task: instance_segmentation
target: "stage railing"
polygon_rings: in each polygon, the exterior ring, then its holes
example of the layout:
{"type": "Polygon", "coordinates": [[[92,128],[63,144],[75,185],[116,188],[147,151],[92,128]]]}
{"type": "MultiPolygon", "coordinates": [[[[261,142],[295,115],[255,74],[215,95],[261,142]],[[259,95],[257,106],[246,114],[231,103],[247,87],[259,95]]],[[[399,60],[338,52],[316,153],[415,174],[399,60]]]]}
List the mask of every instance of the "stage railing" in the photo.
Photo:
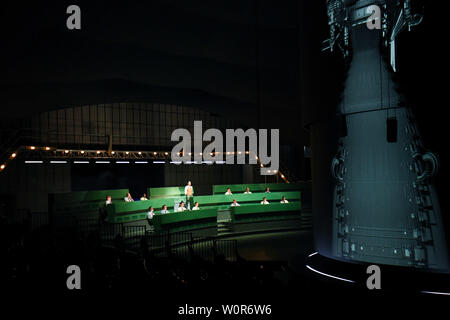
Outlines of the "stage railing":
{"type": "Polygon", "coordinates": [[[222,256],[229,261],[236,261],[237,253],[237,245],[236,240],[224,240],[212,238],[194,238],[192,233],[186,232],[175,232],[177,233],[164,232],[152,233],[148,231],[146,225],[128,225],[121,223],[103,223],[97,218],[77,218],[73,216],[64,217],[63,224],[59,222],[51,225],[48,213],[31,213],[28,211],[18,211],[14,217],[7,220],[7,224],[19,224],[27,227],[22,232],[31,232],[40,227],[47,226],[51,226],[52,236],[59,240],[61,244],[72,240],[74,235],[79,239],[86,239],[92,235],[97,235],[102,245],[124,249],[140,253],[145,249],[160,257],[172,255],[188,260],[199,258],[206,261],[214,262],[217,257],[222,256]]]}
{"type": "Polygon", "coordinates": [[[20,209],[12,216],[7,216],[5,221],[7,225],[23,225],[28,227],[32,231],[44,226],[49,225],[50,222],[48,213],[32,213],[28,210],[24,209],[20,209]]]}

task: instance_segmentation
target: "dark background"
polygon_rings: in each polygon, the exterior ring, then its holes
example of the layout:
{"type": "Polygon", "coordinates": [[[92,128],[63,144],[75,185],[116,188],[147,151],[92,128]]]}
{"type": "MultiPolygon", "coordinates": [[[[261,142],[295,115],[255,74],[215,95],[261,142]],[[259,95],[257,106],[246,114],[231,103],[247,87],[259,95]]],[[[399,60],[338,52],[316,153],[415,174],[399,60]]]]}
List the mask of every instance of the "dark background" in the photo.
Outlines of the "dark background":
{"type": "MultiPolygon", "coordinates": [[[[184,101],[208,110],[238,118],[248,126],[268,128],[281,128],[282,142],[301,146],[309,144],[309,135],[302,127],[313,119],[334,112],[344,80],[342,59],[340,53],[321,52],[321,43],[329,34],[326,14],[325,1],[225,0],[206,1],[164,0],[115,2],[105,1],[62,1],[25,3],[20,1],[5,1],[0,8],[0,33],[2,44],[0,52],[0,93],[2,97],[0,116],[2,120],[34,114],[40,111],[85,103],[91,103],[144,100],[165,100],[184,101]],[[66,25],[66,7],[75,3],[81,7],[81,30],[67,30],[66,25]]],[[[427,144],[443,135],[438,131],[446,98],[446,74],[443,68],[448,65],[443,34],[446,28],[445,9],[425,3],[425,21],[411,32],[403,32],[398,42],[398,71],[396,79],[409,104],[415,107],[422,126],[427,144]]]]}
{"type": "MultiPolygon", "coordinates": [[[[320,54],[320,43],[326,35],[327,23],[323,3],[318,6],[304,1],[245,0],[233,1],[217,0],[213,1],[154,0],[150,1],[130,1],[117,3],[108,1],[65,1],[24,4],[10,1],[1,6],[0,29],[2,41],[0,86],[3,99],[1,116],[10,118],[73,104],[150,99],[160,97],[186,101],[211,111],[237,117],[250,127],[282,128],[282,140],[302,146],[308,143],[308,137],[301,128],[302,118],[302,95],[309,91],[311,79],[308,60],[320,54]],[[66,25],[66,7],[75,3],[81,7],[81,30],[67,30],[66,25]],[[316,37],[318,25],[324,34],[316,37]],[[226,107],[213,101],[226,101],[226,107]],[[204,96],[213,98],[204,102],[204,96]]],[[[317,80],[323,77],[317,69],[317,80]]]]}
{"type": "Polygon", "coordinates": [[[98,164],[96,165],[88,164],[71,165],[71,191],[97,190],[118,189],[129,189],[132,197],[139,200],[143,193],[147,193],[149,187],[159,187],[164,185],[164,171],[157,166],[141,165],[113,164],[98,164]]]}
{"type": "MultiPolygon", "coordinates": [[[[195,106],[236,118],[250,127],[281,128],[282,144],[295,146],[299,149],[309,144],[308,124],[317,119],[334,114],[345,79],[343,62],[340,53],[320,52],[321,42],[328,37],[328,27],[324,0],[294,0],[290,1],[260,0],[154,0],[114,3],[107,1],[43,1],[31,3],[7,1],[0,8],[0,93],[1,97],[0,122],[4,125],[12,118],[33,115],[40,111],[82,103],[129,101],[149,99],[170,99],[190,102],[195,106]],[[66,25],[66,7],[74,3],[81,7],[82,30],[67,30],[66,25]]],[[[398,39],[398,71],[394,78],[408,105],[413,108],[426,146],[440,156],[441,166],[436,182],[445,219],[448,225],[448,203],[446,199],[447,184],[450,179],[448,143],[448,55],[446,47],[447,12],[441,3],[423,2],[425,21],[411,32],[404,31],[398,39]]]]}

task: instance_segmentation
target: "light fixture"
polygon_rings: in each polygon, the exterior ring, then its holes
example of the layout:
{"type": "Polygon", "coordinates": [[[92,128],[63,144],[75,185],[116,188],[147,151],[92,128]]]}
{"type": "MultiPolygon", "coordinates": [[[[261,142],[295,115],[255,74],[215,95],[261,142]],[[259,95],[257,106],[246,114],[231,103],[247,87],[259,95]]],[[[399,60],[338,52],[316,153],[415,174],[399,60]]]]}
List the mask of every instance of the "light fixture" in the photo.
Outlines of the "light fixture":
{"type": "Polygon", "coordinates": [[[11,158],[15,158],[16,157],[16,153],[12,153],[11,156],[11,158]]]}
{"type": "Polygon", "coordinates": [[[81,153],[82,154],[84,154],[86,152],[82,150],[81,153]]]}
{"type": "Polygon", "coordinates": [[[50,147],[45,147],[45,150],[48,151],[50,150],[50,147]]]}
{"type": "Polygon", "coordinates": [[[168,154],[168,152],[165,152],[166,157],[168,154]]]}
{"type": "Polygon", "coordinates": [[[97,154],[100,154],[100,151],[97,151],[97,154]]]}
{"type": "Polygon", "coordinates": [[[157,152],[154,152],[154,155],[157,155],[157,152]]]}
{"type": "Polygon", "coordinates": [[[130,153],[128,151],[124,152],[128,155],[130,153]]]}
{"type": "Polygon", "coordinates": [[[141,153],[143,152],[138,152],[139,155],[143,154],[141,153]]]}
{"type": "Polygon", "coordinates": [[[110,153],[114,155],[116,153],[113,151],[110,153]]]}
{"type": "Polygon", "coordinates": [[[35,146],[31,146],[30,148],[31,150],[35,150],[37,148],[35,146]]]}
{"type": "Polygon", "coordinates": [[[5,164],[3,164],[0,166],[0,170],[3,170],[5,168],[5,164]]]}
{"type": "Polygon", "coordinates": [[[66,155],[68,152],[69,154],[69,150],[65,150],[66,155]]]}

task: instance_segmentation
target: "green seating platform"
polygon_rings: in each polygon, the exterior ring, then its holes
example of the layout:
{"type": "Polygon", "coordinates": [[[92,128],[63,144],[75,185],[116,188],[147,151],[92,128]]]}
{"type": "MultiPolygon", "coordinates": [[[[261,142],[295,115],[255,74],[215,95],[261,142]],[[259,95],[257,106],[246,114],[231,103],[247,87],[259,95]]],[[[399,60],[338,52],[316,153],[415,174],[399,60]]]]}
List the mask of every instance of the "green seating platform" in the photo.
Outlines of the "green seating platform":
{"type": "Polygon", "coordinates": [[[275,203],[267,205],[254,204],[246,206],[233,207],[232,210],[233,222],[250,222],[268,220],[272,220],[274,217],[278,220],[284,218],[290,219],[294,216],[300,216],[301,208],[301,202],[293,202],[285,204],[279,203],[275,203]]]}
{"type": "Polygon", "coordinates": [[[112,202],[122,201],[128,192],[128,189],[116,189],[114,190],[86,191],[53,194],[53,212],[57,214],[71,214],[82,213],[97,212],[105,203],[107,195],[112,197],[112,202]]]}
{"type": "MultiPolygon", "coordinates": [[[[269,210],[268,206],[280,207],[276,205],[284,205],[279,208],[292,208],[296,210],[300,210],[300,201],[301,193],[297,191],[289,192],[256,193],[252,194],[222,195],[207,195],[194,197],[194,201],[199,202],[200,206],[200,210],[196,211],[173,212],[175,202],[186,201],[184,196],[160,198],[151,198],[151,200],[130,202],[117,202],[107,206],[108,222],[117,223],[131,222],[146,219],[149,206],[154,207],[154,212],[158,215],[163,205],[167,205],[168,209],[170,213],[162,216],[175,216],[184,217],[191,214],[192,218],[181,219],[182,221],[195,220],[205,212],[216,217],[217,211],[231,208],[231,204],[234,198],[240,204],[239,208],[248,206],[253,208],[254,212],[266,212],[263,210],[269,210]],[[285,204],[279,204],[283,195],[291,203],[285,204]],[[265,196],[270,204],[262,206],[260,203],[265,196]]],[[[161,226],[166,221],[172,221],[171,218],[162,218],[161,226]]],[[[240,208],[238,212],[243,212],[246,210],[240,208]]]]}
{"type": "Polygon", "coordinates": [[[302,183],[282,183],[260,184],[243,184],[221,185],[213,185],[212,190],[213,194],[224,194],[229,187],[233,193],[241,193],[245,192],[247,186],[252,193],[259,192],[264,192],[268,186],[271,192],[292,191],[302,191],[306,188],[310,188],[310,184],[306,182],[302,183]]]}
{"type": "Polygon", "coordinates": [[[279,202],[284,195],[288,201],[300,201],[301,193],[297,191],[291,191],[289,192],[281,192],[261,193],[243,194],[241,193],[229,195],[220,194],[200,196],[194,196],[194,202],[199,202],[200,207],[215,205],[230,205],[234,198],[241,205],[247,203],[260,203],[265,196],[268,202],[279,202]]]}
{"type": "Polygon", "coordinates": [[[151,205],[154,209],[155,213],[160,212],[163,205],[167,205],[169,211],[173,214],[173,209],[175,201],[184,201],[186,197],[176,197],[162,198],[156,199],[152,198],[149,200],[142,201],[128,202],[123,201],[114,203],[114,202],[110,205],[106,206],[107,213],[109,222],[117,223],[137,221],[138,220],[146,219],[147,215],[148,209],[151,205]]]}
{"type": "Polygon", "coordinates": [[[184,187],[159,187],[157,188],[149,188],[148,191],[148,195],[150,195],[150,198],[160,198],[173,197],[180,196],[184,195],[184,187]]]}
{"type": "Polygon", "coordinates": [[[212,227],[216,226],[217,222],[217,208],[211,208],[209,209],[202,209],[195,211],[191,211],[179,212],[167,214],[156,214],[152,220],[155,231],[169,230],[173,232],[182,231],[188,229],[195,229],[199,228],[212,227]]]}
{"type": "Polygon", "coordinates": [[[213,186],[213,195],[194,195],[194,202],[199,202],[200,210],[179,212],[174,212],[174,206],[176,202],[185,201],[184,187],[149,188],[150,199],[143,201],[125,202],[123,199],[128,191],[128,189],[75,192],[54,195],[54,207],[56,212],[74,213],[94,211],[98,212],[100,208],[106,210],[109,223],[125,223],[146,220],[149,206],[154,208],[155,215],[152,220],[155,232],[168,230],[172,232],[205,228],[217,227],[218,223],[217,219],[219,212],[226,211],[231,223],[246,227],[246,223],[294,219],[301,219],[303,206],[303,192],[309,192],[310,183],[296,183],[290,184],[281,183],[277,184],[249,184],[213,186]],[[163,205],[167,205],[170,214],[160,214],[163,205]],[[106,195],[112,195],[112,204],[105,205],[106,195]],[[231,208],[232,199],[236,199],[240,206],[231,208]],[[283,196],[290,202],[286,204],[279,203],[283,196]],[[243,193],[247,185],[253,193],[247,194],[243,193]],[[234,194],[228,195],[224,194],[229,186],[234,194]],[[259,204],[265,196],[268,201],[268,205],[259,204]],[[271,189],[271,193],[264,192],[267,185],[271,189]]]}
{"type": "Polygon", "coordinates": [[[166,214],[156,214],[152,221],[156,231],[170,231],[175,232],[198,228],[215,227],[217,224],[217,218],[218,210],[230,210],[231,218],[233,223],[244,223],[285,219],[300,218],[300,214],[301,206],[299,202],[294,203],[284,204],[279,203],[268,205],[255,204],[237,207],[217,207],[206,209],[201,209],[197,211],[189,211],[166,214]]]}

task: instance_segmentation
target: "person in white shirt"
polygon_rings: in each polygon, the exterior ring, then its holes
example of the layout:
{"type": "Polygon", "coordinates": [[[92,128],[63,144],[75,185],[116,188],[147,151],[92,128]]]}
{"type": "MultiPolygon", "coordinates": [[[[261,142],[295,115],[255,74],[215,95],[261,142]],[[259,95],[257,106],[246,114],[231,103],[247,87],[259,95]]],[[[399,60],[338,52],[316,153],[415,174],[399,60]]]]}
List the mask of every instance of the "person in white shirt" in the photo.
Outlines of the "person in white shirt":
{"type": "Polygon", "coordinates": [[[186,210],[186,208],[184,202],[180,202],[179,206],[177,210],[177,212],[182,212],[186,210]]]}
{"type": "Polygon", "coordinates": [[[231,203],[231,207],[235,207],[240,206],[237,202],[236,199],[233,199],[233,202],[231,203]]]}
{"type": "Polygon", "coordinates": [[[270,193],[270,189],[271,188],[267,187],[266,186],[265,193],[270,193]]]}
{"type": "Polygon", "coordinates": [[[199,207],[199,203],[197,202],[195,202],[194,207],[193,206],[192,210],[199,210],[200,208],[199,207]]]}
{"type": "Polygon", "coordinates": [[[227,192],[226,190],[225,195],[232,195],[232,193],[230,188],[227,188],[227,192]]]}
{"type": "Polygon", "coordinates": [[[148,200],[146,193],[144,193],[142,197],[139,199],[142,201],[148,200]]]}
{"type": "Polygon", "coordinates": [[[148,209],[147,217],[147,221],[150,227],[154,227],[153,226],[152,220],[155,214],[154,215],[154,210],[152,206],[151,205],[148,209]]]}
{"type": "Polygon", "coordinates": [[[155,214],[154,215],[154,210],[152,206],[151,205],[148,209],[148,212],[147,219],[153,219],[153,218],[155,214]]]}
{"type": "Polygon", "coordinates": [[[246,187],[244,194],[251,194],[252,193],[249,189],[249,187],[246,187]]]}
{"type": "Polygon", "coordinates": [[[124,198],[125,202],[134,202],[134,200],[131,195],[130,193],[127,193],[126,197],[124,198]]]}
{"type": "Polygon", "coordinates": [[[184,193],[186,197],[186,202],[188,205],[189,210],[193,205],[193,197],[194,191],[192,186],[191,181],[188,181],[186,186],[185,187],[184,193]]]}
{"type": "Polygon", "coordinates": [[[170,213],[167,209],[167,205],[163,205],[161,212],[161,214],[166,214],[170,213]]]}
{"type": "Polygon", "coordinates": [[[266,198],[265,196],[261,202],[262,205],[268,205],[269,203],[266,198]]]}
{"type": "Polygon", "coordinates": [[[284,204],[286,203],[289,203],[288,200],[287,201],[285,196],[283,196],[281,201],[279,202],[284,204]]]}
{"type": "Polygon", "coordinates": [[[101,221],[106,221],[107,217],[107,212],[106,207],[111,204],[112,204],[112,198],[109,194],[106,198],[105,204],[103,208],[99,208],[100,220],[101,221]]]}

